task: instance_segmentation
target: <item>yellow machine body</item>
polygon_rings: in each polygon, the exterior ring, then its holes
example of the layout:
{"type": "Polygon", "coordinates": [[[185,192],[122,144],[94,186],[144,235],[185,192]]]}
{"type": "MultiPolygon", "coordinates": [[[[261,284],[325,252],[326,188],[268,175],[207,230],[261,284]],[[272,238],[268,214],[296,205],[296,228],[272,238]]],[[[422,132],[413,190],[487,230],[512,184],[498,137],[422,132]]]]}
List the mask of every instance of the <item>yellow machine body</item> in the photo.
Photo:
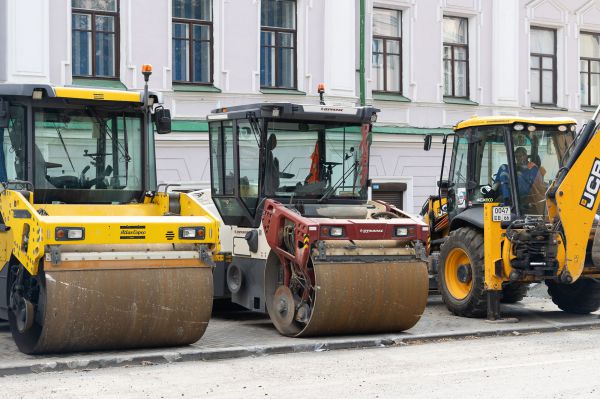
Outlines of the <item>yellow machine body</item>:
{"type": "Polygon", "coordinates": [[[204,334],[210,318],[213,295],[213,253],[219,252],[219,222],[187,193],[169,193],[156,187],[152,105],[145,98],[158,99],[153,93],[30,85],[0,85],[0,105],[9,110],[8,119],[0,120],[0,134],[4,135],[3,151],[11,156],[0,168],[7,177],[0,188],[0,318],[8,318],[14,340],[21,351],[29,354],[182,345],[194,343],[204,334]],[[26,163],[21,157],[23,147],[30,150],[26,163]],[[37,135],[41,138],[32,142],[28,138],[37,135]]]}
{"type": "MultiPolygon", "coordinates": [[[[597,246],[594,240],[594,223],[599,204],[597,196],[600,191],[600,136],[594,131],[587,131],[587,144],[581,145],[567,137],[574,129],[576,121],[570,118],[537,118],[496,116],[492,117],[475,117],[456,124],[455,131],[462,142],[455,142],[451,171],[458,168],[455,157],[460,144],[464,155],[468,144],[468,162],[476,158],[477,165],[462,166],[469,176],[459,176],[474,186],[461,192],[466,198],[458,212],[454,200],[454,209],[448,208],[449,199],[446,195],[431,197],[425,205],[422,212],[432,231],[432,243],[429,250],[434,253],[439,250],[439,265],[429,268],[436,273],[444,302],[454,314],[472,317],[487,316],[492,319],[499,318],[499,301],[505,299],[509,304],[521,299],[529,283],[546,281],[553,301],[563,310],[585,314],[600,307],[599,287],[592,278],[600,276],[600,266],[587,252],[597,246]],[[501,203],[494,201],[502,184],[509,184],[511,201],[517,201],[521,210],[523,198],[517,184],[524,184],[524,168],[537,168],[537,177],[550,182],[542,204],[527,204],[536,214],[515,214],[515,202],[501,203]],[[525,148],[524,136],[529,138],[533,157],[534,141],[538,152],[546,144],[546,162],[558,162],[556,177],[546,174],[541,160],[535,166],[531,157],[528,164],[517,165],[516,154],[503,162],[514,166],[497,167],[491,151],[513,151],[509,146],[525,148]],[[494,177],[495,186],[483,186],[485,179],[497,168],[498,172],[494,177]],[[475,187],[481,187],[482,196],[467,193],[475,187]],[[502,219],[501,215],[509,209],[511,214],[509,219],[502,219]],[[499,176],[502,169],[506,179],[503,183],[499,176]],[[533,133],[538,131],[543,132],[542,140],[533,133]],[[451,213],[439,212],[442,206],[451,213]],[[450,218],[447,222],[442,219],[442,215],[450,218]],[[490,149],[483,150],[483,146],[489,144],[490,149]],[[478,212],[483,213],[478,223],[478,212]],[[477,212],[476,199],[481,210],[477,212]],[[577,280],[586,277],[582,283],[577,280]],[[496,147],[488,143],[498,143],[496,147]]],[[[456,183],[449,179],[447,186],[452,195],[456,195],[456,183]]]]}

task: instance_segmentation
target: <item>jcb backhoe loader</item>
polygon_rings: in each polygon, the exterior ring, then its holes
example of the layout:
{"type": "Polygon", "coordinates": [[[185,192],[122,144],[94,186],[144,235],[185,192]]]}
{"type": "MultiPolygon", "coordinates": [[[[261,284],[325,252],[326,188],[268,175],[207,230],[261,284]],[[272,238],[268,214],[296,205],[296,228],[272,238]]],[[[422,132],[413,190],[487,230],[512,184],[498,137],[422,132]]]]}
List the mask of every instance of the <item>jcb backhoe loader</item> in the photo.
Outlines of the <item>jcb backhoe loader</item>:
{"type": "Polygon", "coordinates": [[[0,84],[0,319],[8,320],[16,345],[25,353],[60,352],[190,344],[201,338],[209,320],[212,301],[212,253],[218,246],[218,223],[185,194],[170,196],[156,188],[153,118],[159,134],[170,131],[170,116],[167,110],[155,105],[158,96],[148,92],[147,83],[152,68],[144,65],[145,93],[29,84],[0,84]]]}
{"type": "Polygon", "coordinates": [[[420,319],[427,301],[428,281],[425,248],[429,230],[424,223],[385,203],[367,200],[370,132],[377,110],[371,107],[308,105],[285,103],[262,103],[218,109],[208,116],[210,141],[212,198],[224,223],[232,227],[231,243],[222,246],[233,250],[225,259],[231,259],[226,272],[214,274],[225,277],[233,302],[255,311],[267,312],[279,333],[289,336],[401,331],[410,328],[420,319]]]}
{"type": "MultiPolygon", "coordinates": [[[[528,285],[533,282],[546,282],[551,299],[564,311],[576,313],[590,313],[600,308],[600,284],[596,279],[600,274],[600,257],[593,255],[600,239],[594,238],[592,229],[598,208],[598,193],[600,186],[600,136],[597,132],[598,110],[593,119],[575,136],[575,120],[565,118],[476,117],[459,123],[454,129],[452,154],[448,178],[439,181],[439,194],[431,197],[422,210],[432,229],[430,248],[433,255],[432,270],[437,276],[440,291],[447,308],[458,316],[500,318],[499,302],[517,302],[525,295],[528,285]]],[[[426,136],[425,150],[431,146],[431,136],[426,136]]],[[[596,237],[600,236],[600,229],[596,229],[596,237]]]]}

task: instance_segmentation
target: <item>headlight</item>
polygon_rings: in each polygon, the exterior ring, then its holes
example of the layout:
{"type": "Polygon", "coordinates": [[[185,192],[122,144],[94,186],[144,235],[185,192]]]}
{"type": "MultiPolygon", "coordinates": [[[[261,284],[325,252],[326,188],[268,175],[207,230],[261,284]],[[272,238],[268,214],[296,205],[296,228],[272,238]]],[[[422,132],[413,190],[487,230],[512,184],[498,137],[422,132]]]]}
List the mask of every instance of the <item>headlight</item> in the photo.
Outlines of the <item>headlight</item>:
{"type": "Polygon", "coordinates": [[[57,227],[55,230],[55,239],[58,241],[79,240],[83,240],[85,236],[85,229],[82,227],[57,227]]]}
{"type": "Polygon", "coordinates": [[[336,237],[343,237],[344,235],[344,228],[339,226],[335,227],[325,226],[321,228],[321,234],[325,236],[336,237]]]}
{"type": "Polygon", "coordinates": [[[205,228],[203,227],[180,227],[179,230],[179,238],[182,239],[204,239],[205,237],[205,228]]]}
{"type": "Polygon", "coordinates": [[[330,230],[330,235],[334,237],[339,237],[343,236],[343,228],[341,227],[332,227],[330,230]]]}
{"type": "Polygon", "coordinates": [[[398,236],[407,236],[408,234],[409,229],[406,227],[396,227],[395,230],[395,235],[398,236]]]}

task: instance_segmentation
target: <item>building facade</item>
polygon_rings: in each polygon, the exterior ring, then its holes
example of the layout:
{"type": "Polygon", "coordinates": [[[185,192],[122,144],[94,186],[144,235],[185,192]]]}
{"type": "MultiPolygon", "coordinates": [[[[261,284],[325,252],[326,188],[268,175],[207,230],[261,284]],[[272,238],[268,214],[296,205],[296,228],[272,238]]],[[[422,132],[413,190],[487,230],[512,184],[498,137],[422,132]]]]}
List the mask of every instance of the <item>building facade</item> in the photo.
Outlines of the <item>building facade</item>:
{"type": "Polygon", "coordinates": [[[50,83],[56,85],[94,86],[141,90],[144,82],[139,67],[146,62],[155,66],[150,89],[161,93],[173,116],[173,134],[157,137],[158,180],[207,184],[210,178],[206,115],[214,108],[254,102],[281,101],[312,103],[318,102],[317,84],[324,82],[328,102],[371,104],[381,109],[374,133],[370,173],[375,189],[388,182],[406,210],[415,213],[429,194],[435,192],[441,164],[441,138],[457,122],[474,115],[513,114],[539,116],[571,116],[583,122],[600,100],[600,0],[151,0],[0,0],[0,83],[50,83]],[[435,133],[434,148],[429,152],[422,151],[424,133],[435,133]]]}

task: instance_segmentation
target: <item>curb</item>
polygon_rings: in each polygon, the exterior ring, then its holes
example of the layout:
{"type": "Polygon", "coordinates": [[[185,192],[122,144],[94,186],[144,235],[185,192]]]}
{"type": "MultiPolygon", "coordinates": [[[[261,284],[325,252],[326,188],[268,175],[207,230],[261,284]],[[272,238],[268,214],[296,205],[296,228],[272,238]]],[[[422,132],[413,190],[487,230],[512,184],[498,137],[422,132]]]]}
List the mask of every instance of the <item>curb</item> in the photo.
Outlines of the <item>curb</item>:
{"type": "Polygon", "coordinates": [[[356,349],[379,348],[423,344],[448,339],[454,340],[498,336],[509,336],[525,334],[594,329],[600,329],[600,325],[597,321],[546,326],[482,331],[482,330],[414,335],[410,336],[403,335],[371,338],[340,340],[307,344],[302,343],[264,346],[237,347],[210,349],[194,349],[184,348],[180,351],[166,351],[149,354],[106,355],[91,359],[55,360],[48,362],[40,361],[36,363],[16,365],[5,367],[0,366],[0,377],[14,375],[75,370],[89,370],[113,367],[144,366],[182,362],[201,361],[211,361],[281,354],[356,349]]]}

